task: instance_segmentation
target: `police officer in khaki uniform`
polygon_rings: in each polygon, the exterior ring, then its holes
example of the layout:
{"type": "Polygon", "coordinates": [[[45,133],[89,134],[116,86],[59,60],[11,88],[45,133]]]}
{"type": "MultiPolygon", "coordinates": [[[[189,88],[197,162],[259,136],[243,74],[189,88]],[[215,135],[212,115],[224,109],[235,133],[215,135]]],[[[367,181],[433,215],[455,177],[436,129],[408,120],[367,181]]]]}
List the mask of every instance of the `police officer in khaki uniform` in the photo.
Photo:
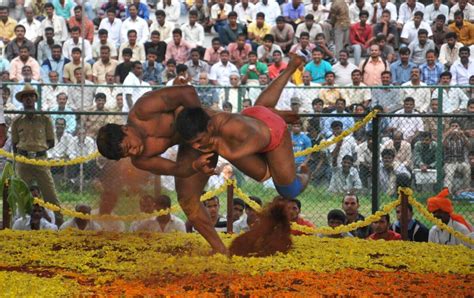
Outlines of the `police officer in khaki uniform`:
{"type": "MultiPolygon", "coordinates": [[[[54,134],[52,121],[48,116],[37,114],[23,114],[14,119],[12,123],[12,137],[13,149],[16,154],[35,159],[46,159],[46,151],[54,146],[54,134]]],[[[17,163],[16,168],[18,176],[26,182],[30,186],[36,182],[44,196],[45,201],[52,203],[59,206],[60,205],[58,200],[51,172],[49,167],[37,166],[29,164],[17,163]]],[[[35,105],[38,98],[37,92],[30,84],[26,84],[23,90],[16,94],[16,99],[22,103],[25,111],[35,111],[35,105]]],[[[56,223],[59,227],[63,223],[63,219],[61,213],[56,213],[56,223]]]]}

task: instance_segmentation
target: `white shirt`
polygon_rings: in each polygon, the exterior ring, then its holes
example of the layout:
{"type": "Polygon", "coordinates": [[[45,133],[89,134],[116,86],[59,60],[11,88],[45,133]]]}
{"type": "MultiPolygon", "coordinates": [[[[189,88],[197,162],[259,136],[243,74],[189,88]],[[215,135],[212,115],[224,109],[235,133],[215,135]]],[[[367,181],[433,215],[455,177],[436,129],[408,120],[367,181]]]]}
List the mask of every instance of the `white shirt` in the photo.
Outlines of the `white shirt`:
{"type": "Polygon", "coordinates": [[[116,100],[117,94],[122,93],[122,89],[115,84],[111,85],[108,85],[112,87],[98,87],[96,90],[96,94],[100,93],[104,93],[106,96],[106,102],[104,108],[107,110],[111,111],[115,111],[117,108],[117,104],[116,100]]]}
{"type": "Polygon", "coordinates": [[[71,141],[73,149],[71,151],[71,158],[74,158],[82,156],[86,156],[92,154],[97,151],[97,146],[95,141],[92,137],[86,136],[83,143],[81,142],[80,141],[78,136],[74,136],[71,141]]]}
{"type": "Polygon", "coordinates": [[[156,218],[145,220],[141,222],[135,227],[134,226],[134,231],[158,232],[161,233],[184,232],[186,232],[185,224],[184,221],[172,214],[169,216],[171,217],[170,221],[166,224],[164,228],[162,229],[160,224],[156,218]]]}
{"type": "Polygon", "coordinates": [[[456,42],[452,50],[447,43],[445,43],[441,46],[440,51],[439,58],[439,62],[443,64],[443,65],[449,62],[451,65],[456,61],[459,59],[459,49],[464,46],[463,45],[462,43],[458,42],[456,42]]]}
{"type": "MultiPolygon", "coordinates": [[[[446,231],[442,230],[435,224],[429,231],[429,235],[428,242],[431,242],[440,244],[451,245],[457,245],[462,244],[468,246],[468,244],[466,244],[446,231]]],[[[464,225],[456,221],[450,219],[447,225],[459,232],[467,236],[470,233],[468,228],[464,225]]]]}
{"type": "MultiPolygon", "coordinates": [[[[416,132],[420,132],[424,131],[424,127],[422,119],[418,117],[394,117],[390,123],[390,127],[394,128],[398,131],[403,133],[404,139],[406,140],[412,137],[416,132]]],[[[394,113],[397,114],[405,114],[404,108],[394,113]]],[[[413,114],[417,114],[419,113],[413,110],[413,114]]]]}
{"type": "Polygon", "coordinates": [[[40,36],[41,36],[41,22],[34,18],[33,19],[31,24],[28,22],[26,18],[22,20],[18,23],[24,26],[26,30],[25,36],[26,38],[34,43],[36,39],[40,36]]]}
{"type": "MultiPolygon", "coordinates": [[[[140,97],[145,93],[152,90],[150,89],[152,88],[142,88],[124,87],[123,91],[124,99],[124,105],[122,111],[125,112],[129,112],[129,108],[127,103],[126,100],[126,95],[131,94],[132,100],[132,107],[140,97]]],[[[130,72],[125,79],[123,83],[124,86],[151,86],[146,82],[141,80],[132,72],[130,72]]]]}
{"type": "Polygon", "coordinates": [[[377,9],[376,14],[376,18],[377,22],[379,22],[381,18],[383,10],[389,10],[391,14],[390,15],[390,21],[396,21],[398,17],[397,8],[392,2],[387,2],[386,6],[383,9],[380,4],[380,3],[375,4],[375,6],[377,9]]]}
{"type": "MultiPolygon", "coordinates": [[[[15,220],[15,221],[12,227],[12,230],[21,230],[30,231],[31,229],[31,224],[30,226],[31,219],[30,215],[25,215],[25,217],[21,217],[15,220]]],[[[54,224],[50,223],[49,221],[44,218],[40,218],[40,230],[46,230],[57,231],[58,227],[54,224]]]]}
{"type": "Polygon", "coordinates": [[[335,74],[336,75],[335,80],[335,84],[341,86],[348,85],[352,83],[352,80],[351,75],[352,71],[358,69],[358,67],[352,63],[348,62],[348,65],[344,66],[339,63],[341,62],[337,62],[336,64],[332,66],[332,70],[335,74]]]}
{"type": "MultiPolygon", "coordinates": [[[[371,90],[369,89],[341,89],[341,93],[344,94],[344,99],[346,99],[346,105],[348,106],[354,104],[362,104],[366,101],[370,101],[371,99],[371,90]]],[[[366,87],[365,83],[360,83],[359,87],[366,87]]],[[[354,86],[353,84],[349,84],[345,86],[354,86]]]]}
{"type": "MultiPolygon", "coordinates": [[[[82,50],[82,43],[83,39],[81,37],[78,39],[78,43],[75,43],[72,38],[70,38],[64,42],[63,47],[63,56],[68,59],[71,60],[72,49],[77,47],[78,48],[82,50]]],[[[87,39],[85,40],[84,41],[84,49],[83,53],[84,57],[84,61],[88,61],[92,60],[92,48],[90,43],[87,39]]]]}
{"type": "Polygon", "coordinates": [[[101,40],[95,39],[97,40],[93,42],[92,47],[92,55],[93,57],[96,61],[100,59],[100,48],[103,46],[108,46],[110,49],[110,57],[118,57],[117,50],[116,46],[115,45],[111,40],[107,40],[107,44],[103,44],[99,41],[101,40]]]}
{"type": "Polygon", "coordinates": [[[60,43],[65,41],[68,37],[68,32],[65,20],[63,18],[56,15],[53,15],[52,20],[47,19],[46,17],[41,23],[41,32],[39,33],[43,34],[43,40],[46,40],[45,31],[46,28],[51,27],[54,29],[54,39],[56,43],[60,43]]]}
{"type": "Polygon", "coordinates": [[[459,85],[469,85],[469,79],[473,74],[474,76],[474,61],[470,58],[468,63],[468,67],[467,69],[464,67],[459,59],[454,62],[450,69],[450,71],[452,75],[452,84],[459,85]]]}
{"type": "Polygon", "coordinates": [[[281,110],[291,110],[291,98],[296,96],[298,90],[297,89],[296,85],[290,82],[288,82],[283,90],[276,106],[276,109],[281,110]]]}
{"type": "Polygon", "coordinates": [[[424,21],[430,24],[431,24],[435,21],[437,16],[441,14],[445,16],[446,18],[446,24],[448,20],[449,10],[448,6],[443,4],[440,5],[439,9],[435,9],[434,4],[430,4],[425,7],[424,16],[424,21]]]}
{"type": "MultiPolygon", "coordinates": [[[[350,23],[353,24],[360,22],[359,14],[361,10],[356,4],[354,1],[349,7],[349,11],[350,23]]],[[[368,12],[369,13],[369,17],[367,23],[371,24],[372,16],[373,18],[374,9],[371,3],[369,2],[365,2],[363,7],[362,10],[364,10],[368,12]]]]}
{"type": "Polygon", "coordinates": [[[314,43],[316,38],[316,35],[323,32],[323,31],[320,24],[314,23],[309,31],[304,21],[303,23],[302,23],[298,25],[296,30],[295,37],[299,38],[301,34],[301,33],[306,32],[310,35],[309,39],[311,40],[309,41],[314,43]]]}
{"type": "MultiPolygon", "coordinates": [[[[64,230],[69,228],[78,229],[79,229],[76,223],[74,218],[72,218],[63,223],[60,227],[59,230],[64,230]]],[[[101,229],[100,225],[92,221],[88,221],[88,222],[84,230],[89,231],[100,231],[101,229]]]]}
{"type": "Polygon", "coordinates": [[[268,0],[268,1],[267,5],[265,5],[260,1],[256,4],[255,8],[255,12],[257,13],[262,11],[265,15],[265,22],[272,26],[276,25],[276,18],[281,15],[281,9],[277,2],[274,0],[268,0]]]}
{"type": "MultiPolygon", "coordinates": [[[[96,220],[95,222],[100,225],[102,231],[109,232],[113,232],[117,233],[121,232],[125,232],[125,224],[124,222],[119,220],[114,221],[100,220],[96,220]]],[[[91,214],[98,215],[99,213],[99,209],[95,209],[91,211],[91,214]]],[[[114,215],[116,214],[111,213],[114,215]]]]}
{"type": "MultiPolygon", "coordinates": [[[[403,88],[402,91],[402,97],[401,99],[402,103],[405,98],[410,97],[414,98],[415,102],[415,109],[416,109],[421,112],[427,112],[430,105],[431,96],[430,92],[431,93],[429,88],[403,88]]],[[[411,81],[409,81],[401,85],[407,87],[414,86],[411,81]]],[[[425,83],[421,82],[418,86],[427,86],[425,83]]]]}
{"type": "Polygon", "coordinates": [[[416,2],[416,6],[412,11],[408,6],[406,2],[402,3],[399,9],[399,17],[397,21],[398,23],[403,24],[404,24],[413,19],[414,13],[418,11],[424,12],[425,7],[422,3],[418,2],[416,2]]]}
{"type": "MultiPolygon", "coordinates": [[[[345,155],[351,155],[349,156],[355,157],[357,144],[355,140],[352,136],[347,136],[349,137],[344,138],[337,158],[337,164],[339,167],[342,163],[342,160],[345,155]]],[[[335,149],[337,144],[333,144],[326,149],[326,150],[330,155],[335,149]]],[[[331,137],[331,139],[329,140],[331,140],[335,137],[331,137]]],[[[332,166],[332,162],[330,162],[331,164],[331,168],[332,166]]]]}
{"type": "MultiPolygon", "coordinates": [[[[466,7],[463,12],[465,20],[474,21],[474,5],[467,3],[466,7]]],[[[455,5],[451,7],[449,15],[449,20],[454,20],[454,14],[457,10],[461,10],[459,9],[459,5],[457,2],[455,5]]]]}
{"type": "Polygon", "coordinates": [[[317,98],[319,97],[319,91],[320,89],[313,88],[309,88],[310,86],[315,87],[320,87],[321,85],[317,83],[311,81],[309,86],[305,86],[304,84],[298,86],[297,90],[296,91],[296,95],[301,101],[301,106],[300,111],[307,113],[313,113],[312,105],[312,101],[317,98]],[[304,88],[299,88],[302,87],[304,88]]]}
{"type": "Polygon", "coordinates": [[[69,133],[65,131],[59,141],[57,139],[56,133],[54,134],[55,140],[55,146],[47,151],[47,154],[48,158],[53,159],[67,159],[65,158],[71,159],[72,155],[73,157],[75,153],[73,150],[75,149],[73,143],[73,139],[74,137],[69,133]]]}
{"type": "Polygon", "coordinates": [[[237,234],[249,231],[250,229],[247,222],[247,216],[243,217],[233,223],[233,233],[237,234]]]}
{"type": "Polygon", "coordinates": [[[65,93],[67,96],[68,92],[67,86],[57,86],[54,90],[52,85],[46,85],[42,87],[42,110],[46,111],[51,109],[55,107],[57,103],[57,95],[60,93],[65,93]]]}
{"type": "Polygon", "coordinates": [[[418,28],[415,27],[415,25],[414,21],[408,21],[403,27],[402,33],[401,34],[401,38],[405,38],[408,39],[408,43],[410,43],[415,40],[417,39],[418,32],[420,29],[424,29],[428,31],[428,37],[432,37],[432,32],[431,28],[429,24],[423,21],[422,20],[418,28]]]}
{"type": "MultiPolygon", "coordinates": [[[[442,107],[444,113],[451,113],[454,111],[462,109],[466,109],[469,99],[467,95],[459,88],[452,87],[448,89],[443,89],[443,103],[442,107]]],[[[431,98],[438,98],[438,87],[433,92],[431,98]]]]}
{"type": "Polygon", "coordinates": [[[192,26],[188,23],[181,25],[181,29],[183,34],[183,39],[198,46],[203,46],[205,38],[204,29],[202,25],[197,23],[196,22],[194,26],[192,26]]]}
{"type": "Polygon", "coordinates": [[[167,21],[164,22],[163,26],[162,26],[156,21],[154,21],[151,26],[150,28],[150,32],[156,31],[160,32],[160,40],[164,41],[164,42],[168,43],[173,40],[172,39],[172,32],[175,27],[174,24],[167,21]]]}
{"type": "Polygon", "coordinates": [[[308,3],[310,4],[305,5],[305,12],[307,16],[307,14],[311,14],[315,17],[314,18],[315,23],[324,23],[326,19],[327,20],[329,13],[327,12],[328,10],[323,4],[319,4],[316,10],[313,9],[313,7],[312,3],[308,3]]]}
{"type": "Polygon", "coordinates": [[[156,10],[162,10],[164,11],[166,15],[166,19],[170,22],[177,24],[179,20],[181,8],[179,0],[171,0],[171,5],[166,5],[165,9],[164,7],[163,9],[163,4],[164,0],[159,2],[158,2],[156,6],[156,10]]]}
{"type": "Polygon", "coordinates": [[[244,25],[249,23],[249,21],[251,22],[256,19],[256,11],[255,4],[248,2],[248,5],[246,9],[243,8],[242,3],[237,3],[234,7],[234,12],[236,12],[238,16],[238,20],[241,24],[245,24],[244,25]]]}
{"type": "Polygon", "coordinates": [[[124,20],[121,28],[121,32],[120,35],[121,41],[127,41],[128,39],[127,35],[128,31],[133,29],[137,31],[137,43],[140,44],[144,44],[149,39],[150,35],[150,34],[147,22],[143,19],[137,16],[135,20],[132,20],[131,17],[128,18],[124,20]]]}
{"type": "MultiPolygon", "coordinates": [[[[213,4],[211,8],[211,19],[217,19],[219,14],[221,10],[219,5],[217,4],[213,4]]],[[[228,15],[232,10],[232,8],[230,4],[225,3],[223,9],[225,14],[228,15]]]]}
{"type": "Polygon", "coordinates": [[[208,77],[210,81],[211,80],[216,80],[219,86],[230,86],[230,81],[229,77],[231,73],[239,73],[239,72],[236,66],[230,62],[229,63],[228,61],[226,65],[223,65],[221,61],[218,62],[212,66],[208,77]]]}
{"type": "Polygon", "coordinates": [[[99,30],[104,29],[108,31],[108,40],[109,40],[115,45],[115,49],[119,47],[121,43],[121,32],[122,22],[119,18],[115,18],[113,23],[110,23],[107,17],[106,17],[100,21],[99,30]]]}

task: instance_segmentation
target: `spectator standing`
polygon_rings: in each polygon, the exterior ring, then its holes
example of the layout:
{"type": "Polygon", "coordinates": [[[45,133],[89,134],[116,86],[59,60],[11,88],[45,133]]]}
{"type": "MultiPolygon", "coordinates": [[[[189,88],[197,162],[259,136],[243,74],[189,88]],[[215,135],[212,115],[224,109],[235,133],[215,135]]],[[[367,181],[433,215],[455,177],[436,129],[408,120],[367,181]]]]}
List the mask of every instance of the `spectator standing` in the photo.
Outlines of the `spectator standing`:
{"type": "Polygon", "coordinates": [[[470,148],[470,144],[468,139],[464,134],[458,120],[455,119],[450,122],[450,127],[443,135],[444,159],[444,171],[445,173],[444,184],[451,192],[455,193],[456,190],[467,188],[469,187],[470,179],[470,166],[468,160],[468,155],[470,148]],[[455,185],[455,180],[454,178],[456,174],[460,174],[461,180],[461,185],[455,185]]]}
{"type": "Polygon", "coordinates": [[[379,220],[372,223],[372,228],[374,232],[374,233],[369,236],[368,239],[373,240],[382,240],[380,239],[387,241],[398,240],[402,240],[401,235],[391,230],[389,230],[390,224],[390,219],[389,214],[386,214],[381,216],[379,220]]]}
{"type": "Polygon", "coordinates": [[[345,1],[346,0],[333,0],[330,10],[330,22],[334,29],[335,48],[335,52],[338,53],[349,43],[349,33],[350,23],[349,8],[345,1]]]}

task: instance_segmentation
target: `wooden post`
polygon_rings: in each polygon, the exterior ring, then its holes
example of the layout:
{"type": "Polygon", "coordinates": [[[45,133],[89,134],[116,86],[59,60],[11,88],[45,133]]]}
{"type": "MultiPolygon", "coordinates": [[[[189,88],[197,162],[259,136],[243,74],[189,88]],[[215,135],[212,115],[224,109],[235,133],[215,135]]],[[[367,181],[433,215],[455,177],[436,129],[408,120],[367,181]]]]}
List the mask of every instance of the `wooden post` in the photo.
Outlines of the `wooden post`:
{"type": "Polygon", "coordinates": [[[408,239],[408,196],[403,192],[401,192],[401,213],[400,224],[400,228],[402,239],[403,240],[407,241],[408,239]]]}
{"type": "Polygon", "coordinates": [[[227,188],[227,233],[233,233],[233,201],[234,189],[233,185],[228,185],[227,188]]]}
{"type": "Polygon", "coordinates": [[[3,204],[2,217],[3,224],[2,225],[2,229],[5,229],[10,228],[11,218],[11,212],[10,207],[8,201],[8,187],[5,183],[3,190],[2,197],[3,204]]]}

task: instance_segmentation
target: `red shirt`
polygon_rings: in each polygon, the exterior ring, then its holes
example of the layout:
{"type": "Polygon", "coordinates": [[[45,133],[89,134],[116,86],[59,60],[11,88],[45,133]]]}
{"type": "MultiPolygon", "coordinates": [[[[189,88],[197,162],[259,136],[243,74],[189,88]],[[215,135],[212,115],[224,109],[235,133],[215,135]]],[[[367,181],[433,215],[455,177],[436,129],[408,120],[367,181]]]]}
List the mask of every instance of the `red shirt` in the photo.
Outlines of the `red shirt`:
{"type": "MultiPolygon", "coordinates": [[[[296,221],[297,224],[304,226],[311,227],[311,228],[315,228],[315,225],[311,222],[300,217],[298,217],[296,221]]],[[[293,235],[312,235],[310,234],[305,233],[295,230],[291,230],[291,232],[289,232],[293,235]]]]}
{"type": "Polygon", "coordinates": [[[382,238],[377,235],[379,234],[372,233],[367,239],[375,240],[379,240],[382,239],[387,241],[398,240],[402,240],[401,235],[393,231],[389,230],[388,232],[388,236],[386,238],[382,238]]]}
{"type": "Polygon", "coordinates": [[[350,27],[350,40],[351,44],[356,45],[354,44],[359,44],[366,48],[367,47],[368,47],[367,41],[371,39],[372,37],[372,27],[366,23],[364,28],[359,24],[361,23],[356,23],[350,27]]]}
{"type": "Polygon", "coordinates": [[[274,79],[279,76],[280,72],[285,69],[286,69],[287,65],[288,64],[282,61],[280,64],[280,66],[278,67],[274,64],[268,67],[268,74],[271,79],[274,79]]]}
{"type": "MultiPolygon", "coordinates": [[[[94,34],[94,24],[90,20],[85,17],[84,18],[85,23],[84,26],[84,38],[88,40],[91,44],[92,46],[94,34]]],[[[78,27],[82,30],[82,26],[81,22],[76,20],[74,16],[72,16],[68,21],[69,27],[72,28],[77,26],[78,27]]]]}

